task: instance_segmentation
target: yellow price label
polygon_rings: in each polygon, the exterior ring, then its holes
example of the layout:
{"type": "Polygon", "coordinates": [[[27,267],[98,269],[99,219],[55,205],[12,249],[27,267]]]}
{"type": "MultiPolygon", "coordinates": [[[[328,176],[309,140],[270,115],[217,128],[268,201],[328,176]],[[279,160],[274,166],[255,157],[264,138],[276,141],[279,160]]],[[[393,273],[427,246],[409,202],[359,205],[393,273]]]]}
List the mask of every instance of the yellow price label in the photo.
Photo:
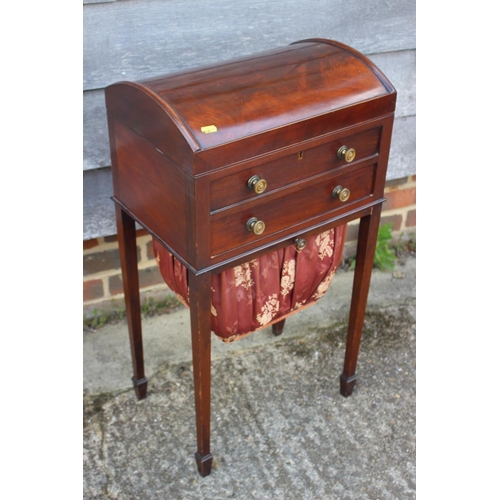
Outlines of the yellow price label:
{"type": "Polygon", "coordinates": [[[217,127],[214,125],[211,125],[207,126],[201,127],[201,131],[206,134],[211,133],[217,132],[217,127]]]}

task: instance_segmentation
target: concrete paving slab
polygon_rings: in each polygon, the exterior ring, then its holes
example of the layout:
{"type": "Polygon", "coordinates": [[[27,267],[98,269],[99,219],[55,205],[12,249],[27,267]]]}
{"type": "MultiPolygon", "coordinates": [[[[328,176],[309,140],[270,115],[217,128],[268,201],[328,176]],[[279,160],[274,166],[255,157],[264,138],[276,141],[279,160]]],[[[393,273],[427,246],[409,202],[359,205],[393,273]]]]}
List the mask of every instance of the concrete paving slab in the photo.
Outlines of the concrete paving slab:
{"type": "Polygon", "coordinates": [[[212,450],[214,457],[212,474],[204,479],[198,475],[194,458],[196,443],[188,310],[144,320],[145,354],[149,387],[147,400],[138,402],[131,388],[131,366],[126,324],[110,325],[96,332],[84,334],[84,499],[215,499],[238,498],[273,499],[415,499],[415,260],[409,257],[396,274],[374,271],[358,367],[358,383],[351,397],[345,398],[339,394],[339,378],[342,368],[352,272],[338,272],[326,296],[316,305],[288,319],[282,336],[277,338],[267,329],[229,345],[214,339],[212,370],[212,450]]]}
{"type": "MultiPolygon", "coordinates": [[[[116,324],[107,325],[95,332],[84,332],[83,343],[84,369],[84,389],[87,394],[98,394],[104,392],[113,392],[131,389],[131,358],[126,321],[116,324]]],[[[191,361],[191,347],[189,310],[183,307],[170,314],[143,319],[143,333],[146,374],[149,379],[157,372],[171,363],[191,361]]],[[[288,318],[282,337],[287,338],[299,337],[312,330],[325,327],[345,319],[348,315],[352,290],[353,272],[338,270],[327,293],[318,303],[288,318]]],[[[415,284],[416,262],[415,258],[409,258],[392,273],[373,270],[368,301],[368,307],[372,308],[406,303],[415,300],[415,284]]],[[[271,329],[267,328],[230,344],[225,343],[212,334],[212,356],[216,358],[229,352],[235,352],[281,340],[271,333],[271,329]]]]}

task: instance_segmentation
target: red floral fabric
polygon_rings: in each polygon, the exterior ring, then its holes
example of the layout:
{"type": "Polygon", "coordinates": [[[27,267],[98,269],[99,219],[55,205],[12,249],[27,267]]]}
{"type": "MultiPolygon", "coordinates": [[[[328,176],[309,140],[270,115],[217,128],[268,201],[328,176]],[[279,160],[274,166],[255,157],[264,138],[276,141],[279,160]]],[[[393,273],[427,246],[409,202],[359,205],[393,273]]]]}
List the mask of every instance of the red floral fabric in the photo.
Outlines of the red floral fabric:
{"type": "MultiPolygon", "coordinates": [[[[346,224],[306,239],[306,247],[300,252],[292,245],[269,253],[228,270],[212,276],[212,331],[223,340],[228,342],[252,332],[268,326],[314,303],[325,294],[342,258],[346,229],[346,224]]],[[[189,306],[188,270],[154,238],[153,240],[154,253],[163,279],[185,305],[189,306]]]]}

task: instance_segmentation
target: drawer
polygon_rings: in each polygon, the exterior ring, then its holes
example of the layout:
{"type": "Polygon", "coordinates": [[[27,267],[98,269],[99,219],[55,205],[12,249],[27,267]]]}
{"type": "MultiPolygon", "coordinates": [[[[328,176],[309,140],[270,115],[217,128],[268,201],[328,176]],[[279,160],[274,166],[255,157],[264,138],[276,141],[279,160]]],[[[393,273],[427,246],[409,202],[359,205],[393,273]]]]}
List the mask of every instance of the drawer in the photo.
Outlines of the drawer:
{"type": "Polygon", "coordinates": [[[321,217],[325,218],[348,211],[352,208],[358,208],[362,201],[372,197],[377,163],[363,164],[336,169],[325,174],[292,186],[266,198],[257,198],[249,202],[219,212],[211,216],[211,256],[213,257],[246,245],[258,246],[277,233],[289,230],[292,232],[294,227],[321,217]],[[251,218],[265,223],[264,233],[257,235],[246,227],[251,218]],[[338,185],[350,191],[349,199],[343,201],[331,194],[338,185]]]}
{"type": "Polygon", "coordinates": [[[344,145],[355,150],[356,154],[352,164],[378,153],[381,131],[381,127],[375,127],[366,131],[329,141],[315,147],[307,148],[291,153],[276,160],[245,169],[241,169],[237,172],[227,174],[212,181],[210,187],[210,206],[212,212],[238,203],[271,194],[283,187],[322,173],[346,164],[345,160],[337,156],[338,151],[344,145]],[[264,193],[258,194],[248,185],[248,181],[254,176],[266,180],[267,186],[264,193]]]}

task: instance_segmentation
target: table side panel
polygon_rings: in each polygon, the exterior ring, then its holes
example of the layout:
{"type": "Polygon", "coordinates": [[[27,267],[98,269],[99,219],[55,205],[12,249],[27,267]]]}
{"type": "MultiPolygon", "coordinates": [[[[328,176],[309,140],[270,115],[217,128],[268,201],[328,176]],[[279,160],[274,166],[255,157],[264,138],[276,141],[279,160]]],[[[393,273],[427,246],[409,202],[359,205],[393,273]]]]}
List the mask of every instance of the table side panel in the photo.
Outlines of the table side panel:
{"type": "Polygon", "coordinates": [[[193,186],[189,174],[133,131],[115,120],[114,125],[115,136],[114,141],[116,150],[115,159],[116,163],[113,167],[115,182],[115,196],[137,220],[141,221],[182,257],[188,260],[188,234],[192,234],[193,221],[191,212],[188,211],[188,205],[194,202],[193,186]]]}
{"type": "Polygon", "coordinates": [[[394,119],[394,115],[392,115],[383,119],[383,123],[379,151],[379,167],[374,190],[379,196],[383,196],[386,180],[386,176],[389,158],[390,149],[394,119]]]}

